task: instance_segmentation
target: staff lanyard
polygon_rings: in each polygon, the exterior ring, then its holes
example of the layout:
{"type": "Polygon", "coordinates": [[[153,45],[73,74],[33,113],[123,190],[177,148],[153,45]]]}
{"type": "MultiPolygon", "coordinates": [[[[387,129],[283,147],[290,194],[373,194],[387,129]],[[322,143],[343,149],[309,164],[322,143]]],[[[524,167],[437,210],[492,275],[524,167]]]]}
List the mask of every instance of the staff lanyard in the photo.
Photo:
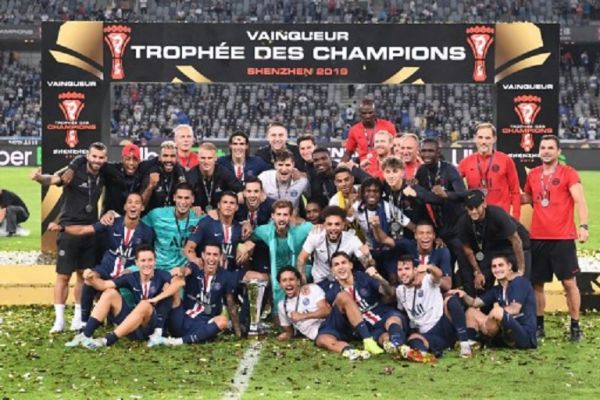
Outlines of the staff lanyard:
{"type": "Polygon", "coordinates": [[[340,233],[340,236],[335,251],[332,253],[330,253],[330,248],[329,246],[330,242],[328,241],[327,234],[325,234],[325,241],[327,253],[327,263],[330,268],[331,266],[331,260],[332,254],[334,254],[338,252],[340,248],[342,240],[342,233],[340,233]]]}
{"type": "MultiPolygon", "coordinates": [[[[546,186],[546,182],[544,179],[544,174],[542,169],[540,172],[541,188],[542,194],[541,192],[542,199],[545,199],[550,200],[550,185],[546,186]]],[[[547,182],[551,183],[555,174],[556,173],[558,169],[558,165],[557,165],[549,176],[547,182]]]]}
{"type": "Polygon", "coordinates": [[[427,170],[429,185],[430,185],[429,189],[433,188],[441,179],[441,161],[438,161],[437,166],[437,170],[434,176],[433,182],[432,179],[431,174],[429,169],[427,170]]]}
{"type": "MultiPolygon", "coordinates": [[[[287,306],[287,301],[291,299],[287,298],[286,298],[284,302],[284,314],[289,318],[287,306]]],[[[301,293],[299,292],[296,302],[295,308],[295,312],[298,312],[301,293]]]]}
{"type": "Polygon", "coordinates": [[[484,173],[481,168],[481,163],[480,156],[477,157],[477,166],[480,179],[480,184],[482,188],[486,188],[489,186],[489,182],[488,175],[491,167],[493,163],[494,155],[495,157],[495,152],[492,152],[487,163],[487,167],[484,173]]]}

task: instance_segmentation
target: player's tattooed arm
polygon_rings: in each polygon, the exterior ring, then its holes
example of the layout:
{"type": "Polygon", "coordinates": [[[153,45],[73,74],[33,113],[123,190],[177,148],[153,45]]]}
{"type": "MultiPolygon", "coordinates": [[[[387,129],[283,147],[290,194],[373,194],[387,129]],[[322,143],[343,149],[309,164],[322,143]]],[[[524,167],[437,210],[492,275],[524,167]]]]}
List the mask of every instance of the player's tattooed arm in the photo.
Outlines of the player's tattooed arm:
{"type": "Polygon", "coordinates": [[[383,299],[384,303],[388,303],[392,301],[395,297],[395,289],[390,285],[388,281],[379,274],[374,266],[373,267],[369,267],[366,271],[367,274],[378,281],[380,285],[379,290],[380,294],[384,297],[383,299]]]}
{"type": "Polygon", "coordinates": [[[463,300],[463,301],[467,306],[477,308],[483,307],[485,305],[482,300],[478,297],[473,298],[467,294],[463,290],[457,289],[452,289],[447,292],[448,295],[456,295],[463,300]]]}
{"type": "Polygon", "coordinates": [[[376,266],[375,261],[372,257],[370,253],[371,252],[367,252],[365,253],[364,253],[360,256],[358,258],[361,263],[364,267],[366,269],[370,268],[371,267],[375,268],[376,266]]]}

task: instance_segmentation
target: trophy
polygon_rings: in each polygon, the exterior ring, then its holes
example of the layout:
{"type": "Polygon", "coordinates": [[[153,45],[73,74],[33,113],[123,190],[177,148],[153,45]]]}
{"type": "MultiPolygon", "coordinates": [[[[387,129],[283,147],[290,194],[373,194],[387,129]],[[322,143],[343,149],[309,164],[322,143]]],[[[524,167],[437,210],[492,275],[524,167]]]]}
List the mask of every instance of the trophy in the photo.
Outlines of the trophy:
{"type": "Polygon", "coordinates": [[[256,280],[245,281],[248,296],[250,315],[250,326],[248,334],[250,336],[259,336],[264,333],[264,329],[260,321],[261,317],[261,310],[265,292],[267,285],[267,281],[256,280]]]}

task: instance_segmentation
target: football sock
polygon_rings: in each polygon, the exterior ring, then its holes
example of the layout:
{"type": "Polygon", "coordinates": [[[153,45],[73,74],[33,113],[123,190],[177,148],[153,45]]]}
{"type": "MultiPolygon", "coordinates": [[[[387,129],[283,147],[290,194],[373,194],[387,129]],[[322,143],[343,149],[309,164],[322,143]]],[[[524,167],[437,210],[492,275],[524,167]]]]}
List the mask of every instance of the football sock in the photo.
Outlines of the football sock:
{"type": "Polygon", "coordinates": [[[355,329],[362,339],[364,339],[372,337],[372,335],[365,321],[361,321],[356,327],[355,325],[355,329]]]}
{"type": "Polygon", "coordinates": [[[92,337],[96,329],[101,325],[101,321],[99,321],[95,318],[94,317],[90,317],[87,322],[84,328],[83,332],[86,337],[92,337]]]}

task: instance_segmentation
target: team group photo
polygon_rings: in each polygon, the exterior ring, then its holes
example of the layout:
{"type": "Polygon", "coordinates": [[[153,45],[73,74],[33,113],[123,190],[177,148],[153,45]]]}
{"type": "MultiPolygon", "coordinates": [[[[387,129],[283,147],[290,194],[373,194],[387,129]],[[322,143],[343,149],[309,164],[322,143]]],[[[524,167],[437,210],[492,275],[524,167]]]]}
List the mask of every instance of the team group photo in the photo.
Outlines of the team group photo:
{"type": "Polygon", "coordinates": [[[600,23],[600,5],[593,1],[325,1],[263,0],[253,2],[130,0],[8,1],[1,5],[0,62],[0,392],[3,398],[253,399],[258,398],[400,398],[413,395],[426,398],[594,398],[600,392],[598,362],[600,291],[600,202],[597,127],[600,110],[600,41],[594,35],[600,23]]]}

